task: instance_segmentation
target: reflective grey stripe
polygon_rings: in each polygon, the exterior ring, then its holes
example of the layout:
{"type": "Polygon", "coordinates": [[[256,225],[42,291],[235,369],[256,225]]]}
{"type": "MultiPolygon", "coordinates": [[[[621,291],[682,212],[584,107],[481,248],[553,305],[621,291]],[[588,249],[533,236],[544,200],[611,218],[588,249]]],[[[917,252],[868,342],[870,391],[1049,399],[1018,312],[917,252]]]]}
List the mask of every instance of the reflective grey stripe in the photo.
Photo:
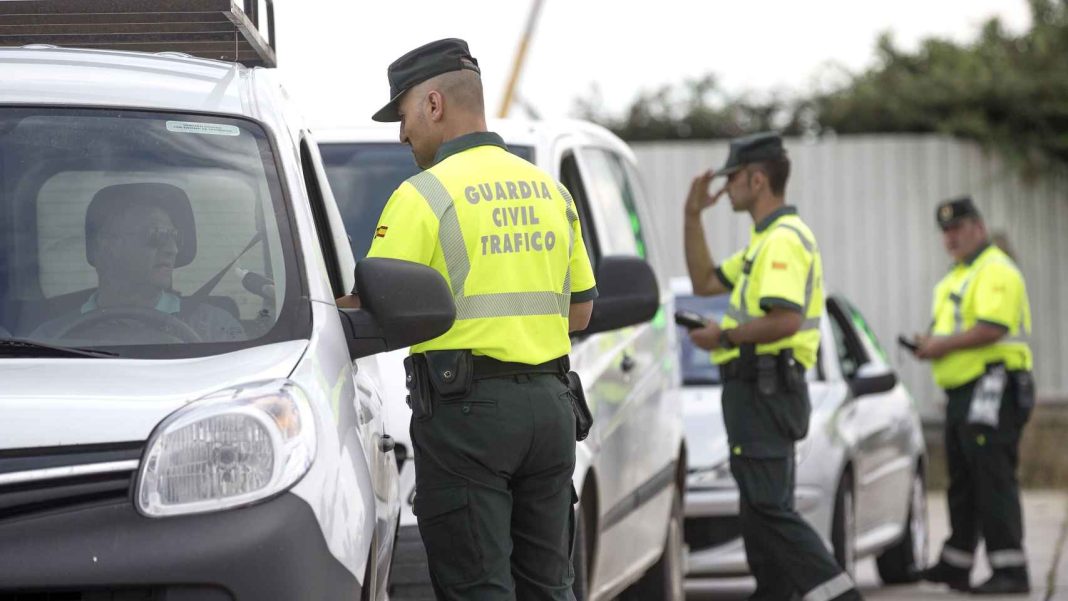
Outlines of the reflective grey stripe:
{"type": "Polygon", "coordinates": [[[437,177],[428,171],[423,171],[408,180],[427,201],[439,221],[439,238],[455,298],[463,297],[465,283],[470,270],[470,265],[465,243],[451,195],[437,177]]]}
{"type": "MultiPolygon", "coordinates": [[[[543,315],[553,315],[568,316],[570,305],[570,269],[566,274],[562,294],[550,291],[481,294],[472,296],[465,296],[465,284],[470,272],[470,261],[452,197],[439,179],[429,171],[423,171],[407,180],[424,198],[439,221],[439,239],[446,265],[457,311],[457,320],[499,317],[543,315]]],[[[572,221],[579,219],[572,206],[574,202],[563,186],[557,184],[567,203],[567,217],[572,221]]],[[[569,227],[569,260],[573,250],[574,240],[573,230],[569,227]]]]}
{"type": "Polygon", "coordinates": [[[843,572],[837,576],[817,586],[804,595],[803,601],[829,601],[854,588],[854,583],[847,573],[843,572]]]}
{"type": "MultiPolygon", "coordinates": [[[[565,200],[565,212],[569,223],[568,232],[569,243],[568,252],[568,267],[565,274],[565,278],[562,293],[569,297],[571,292],[571,282],[570,261],[573,255],[574,251],[575,238],[573,225],[579,218],[574,208],[574,201],[568,190],[560,182],[556,182],[557,189],[565,200]]],[[[567,304],[570,302],[568,297],[567,304]]],[[[564,315],[567,315],[566,310],[564,315]]]]}
{"type": "Polygon", "coordinates": [[[989,552],[987,554],[991,567],[996,569],[1026,566],[1027,561],[1026,556],[1022,550],[1007,549],[1009,550],[1004,550],[989,552]]]}
{"type": "Polygon", "coordinates": [[[964,569],[970,569],[974,564],[974,555],[945,545],[940,556],[942,561],[951,566],[964,569]]]}
{"type": "Polygon", "coordinates": [[[456,299],[457,313],[464,315],[463,319],[472,319],[507,316],[558,315],[567,316],[570,304],[570,295],[551,292],[516,292],[512,293],[500,293],[469,296],[456,299]]]}
{"type": "MultiPolygon", "coordinates": [[[[808,240],[800,229],[788,223],[775,225],[774,229],[784,228],[792,231],[797,235],[806,251],[812,255],[812,262],[807,275],[804,302],[801,313],[806,316],[813,300],[816,256],[816,247],[808,240]]],[[[740,308],[729,307],[726,314],[734,320],[739,326],[752,322],[760,317],[752,314],[748,307],[747,296],[750,273],[744,273],[744,279],[740,293],[740,308]]],[[[810,318],[806,317],[801,325],[801,331],[819,329],[820,317],[810,318]]],[[[771,232],[764,238],[747,261],[750,265],[756,261],[764,245],[771,236],[771,232]]]]}

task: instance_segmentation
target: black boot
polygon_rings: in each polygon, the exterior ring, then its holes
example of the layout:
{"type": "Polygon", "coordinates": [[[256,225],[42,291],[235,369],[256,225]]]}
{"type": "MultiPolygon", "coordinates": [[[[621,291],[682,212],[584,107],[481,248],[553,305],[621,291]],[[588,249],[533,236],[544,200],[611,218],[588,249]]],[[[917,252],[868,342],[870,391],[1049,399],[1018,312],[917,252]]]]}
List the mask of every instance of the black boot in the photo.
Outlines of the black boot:
{"type": "Polygon", "coordinates": [[[929,582],[946,584],[953,590],[966,592],[970,590],[969,575],[971,571],[951,566],[943,562],[940,562],[935,565],[922,571],[921,574],[922,579],[929,582]]]}
{"type": "Polygon", "coordinates": [[[984,583],[972,589],[972,593],[979,595],[1028,594],[1030,590],[1028,573],[1026,568],[995,570],[992,577],[984,583]]]}

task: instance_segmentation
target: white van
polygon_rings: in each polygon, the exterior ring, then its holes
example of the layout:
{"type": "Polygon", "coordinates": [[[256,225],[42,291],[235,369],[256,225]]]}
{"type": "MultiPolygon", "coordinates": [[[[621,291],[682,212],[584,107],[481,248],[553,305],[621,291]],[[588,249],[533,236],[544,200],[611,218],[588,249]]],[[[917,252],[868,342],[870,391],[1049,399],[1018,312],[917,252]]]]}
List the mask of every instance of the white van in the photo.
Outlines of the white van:
{"type": "Polygon", "coordinates": [[[409,346],[447,331],[456,316],[446,282],[430,268],[389,260],[363,260],[357,270],[314,143],[290,108],[271,71],[184,56],[36,47],[0,49],[0,446],[0,599],[150,599],[223,601],[384,599],[400,505],[393,444],[385,432],[381,378],[373,353],[409,346]],[[370,300],[365,310],[338,310],[333,299],[352,288],[354,276],[370,300]]]}
{"type": "MultiPolygon", "coordinates": [[[[652,208],[644,196],[631,150],[609,131],[588,123],[572,121],[543,122],[491,121],[488,129],[501,134],[512,152],[535,163],[563,183],[575,198],[599,290],[590,328],[574,337],[570,364],[581,375],[596,422],[588,439],[579,444],[574,484],[580,496],[575,589],[578,599],[610,599],[622,593],[632,599],[682,599],[683,566],[682,507],[686,463],[681,410],[676,396],[667,393],[679,386],[675,332],[669,316],[671,295],[665,283],[656,284],[647,263],[656,264],[657,246],[647,226],[652,208]],[[634,326],[629,306],[643,295],[643,285],[652,288],[655,317],[634,326]]],[[[396,125],[377,125],[357,128],[316,130],[327,174],[357,258],[366,254],[382,209],[395,187],[419,170],[408,147],[399,143],[396,125]]],[[[430,587],[423,551],[411,505],[414,494],[414,467],[410,460],[409,409],[403,402],[403,351],[378,357],[387,389],[390,432],[396,439],[404,503],[391,598],[395,601],[426,598],[430,587]]]]}

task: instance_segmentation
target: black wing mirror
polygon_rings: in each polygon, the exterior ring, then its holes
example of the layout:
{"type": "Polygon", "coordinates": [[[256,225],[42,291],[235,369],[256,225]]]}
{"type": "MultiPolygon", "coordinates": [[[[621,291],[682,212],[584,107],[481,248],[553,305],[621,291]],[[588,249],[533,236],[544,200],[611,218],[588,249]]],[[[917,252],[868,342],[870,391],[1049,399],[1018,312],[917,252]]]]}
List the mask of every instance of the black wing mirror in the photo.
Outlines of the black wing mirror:
{"type": "Polygon", "coordinates": [[[897,376],[890,367],[883,365],[878,365],[869,362],[861,365],[849,382],[850,387],[855,397],[887,392],[893,389],[897,384],[897,376]]]}
{"type": "Polygon", "coordinates": [[[593,303],[593,310],[589,326],[578,334],[590,334],[608,331],[645,322],[653,318],[660,307],[660,292],[656,277],[650,265],[642,258],[626,256],[608,256],[601,259],[596,276],[599,296],[593,303]]]}
{"type": "Polygon", "coordinates": [[[424,265],[395,259],[367,258],[358,262],[355,270],[356,286],[361,302],[361,309],[339,309],[352,359],[406,347],[440,336],[451,328],[455,320],[455,307],[451,291],[444,279],[437,271],[424,265]]]}

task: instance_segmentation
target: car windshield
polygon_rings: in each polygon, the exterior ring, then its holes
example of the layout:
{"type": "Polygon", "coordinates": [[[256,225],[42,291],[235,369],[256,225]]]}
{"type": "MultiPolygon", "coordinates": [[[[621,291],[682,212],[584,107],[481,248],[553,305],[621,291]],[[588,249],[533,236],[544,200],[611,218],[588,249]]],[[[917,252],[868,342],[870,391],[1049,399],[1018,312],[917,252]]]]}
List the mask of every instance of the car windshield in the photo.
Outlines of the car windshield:
{"type": "MultiPolygon", "coordinates": [[[[350,237],[353,254],[357,260],[366,256],[382,211],[392,192],[407,179],[420,171],[408,145],[397,143],[320,143],[320,150],[331,188],[350,237]]],[[[528,146],[509,145],[509,151],[528,161],[534,161],[534,149],[528,146]]]]}
{"type": "MultiPolygon", "coordinates": [[[[679,357],[684,385],[712,385],[720,383],[719,367],[711,362],[709,352],[694,346],[685,329],[679,326],[679,357]]],[[[729,305],[729,294],[709,297],[701,297],[689,295],[680,295],[675,298],[676,309],[697,313],[716,323],[720,322],[729,305]]]]}
{"type": "Polygon", "coordinates": [[[308,324],[294,246],[272,149],[263,128],[249,121],[219,117],[131,111],[0,107],[0,339],[18,338],[62,346],[103,347],[124,357],[161,358],[207,355],[275,341],[305,337],[308,324]]]}

